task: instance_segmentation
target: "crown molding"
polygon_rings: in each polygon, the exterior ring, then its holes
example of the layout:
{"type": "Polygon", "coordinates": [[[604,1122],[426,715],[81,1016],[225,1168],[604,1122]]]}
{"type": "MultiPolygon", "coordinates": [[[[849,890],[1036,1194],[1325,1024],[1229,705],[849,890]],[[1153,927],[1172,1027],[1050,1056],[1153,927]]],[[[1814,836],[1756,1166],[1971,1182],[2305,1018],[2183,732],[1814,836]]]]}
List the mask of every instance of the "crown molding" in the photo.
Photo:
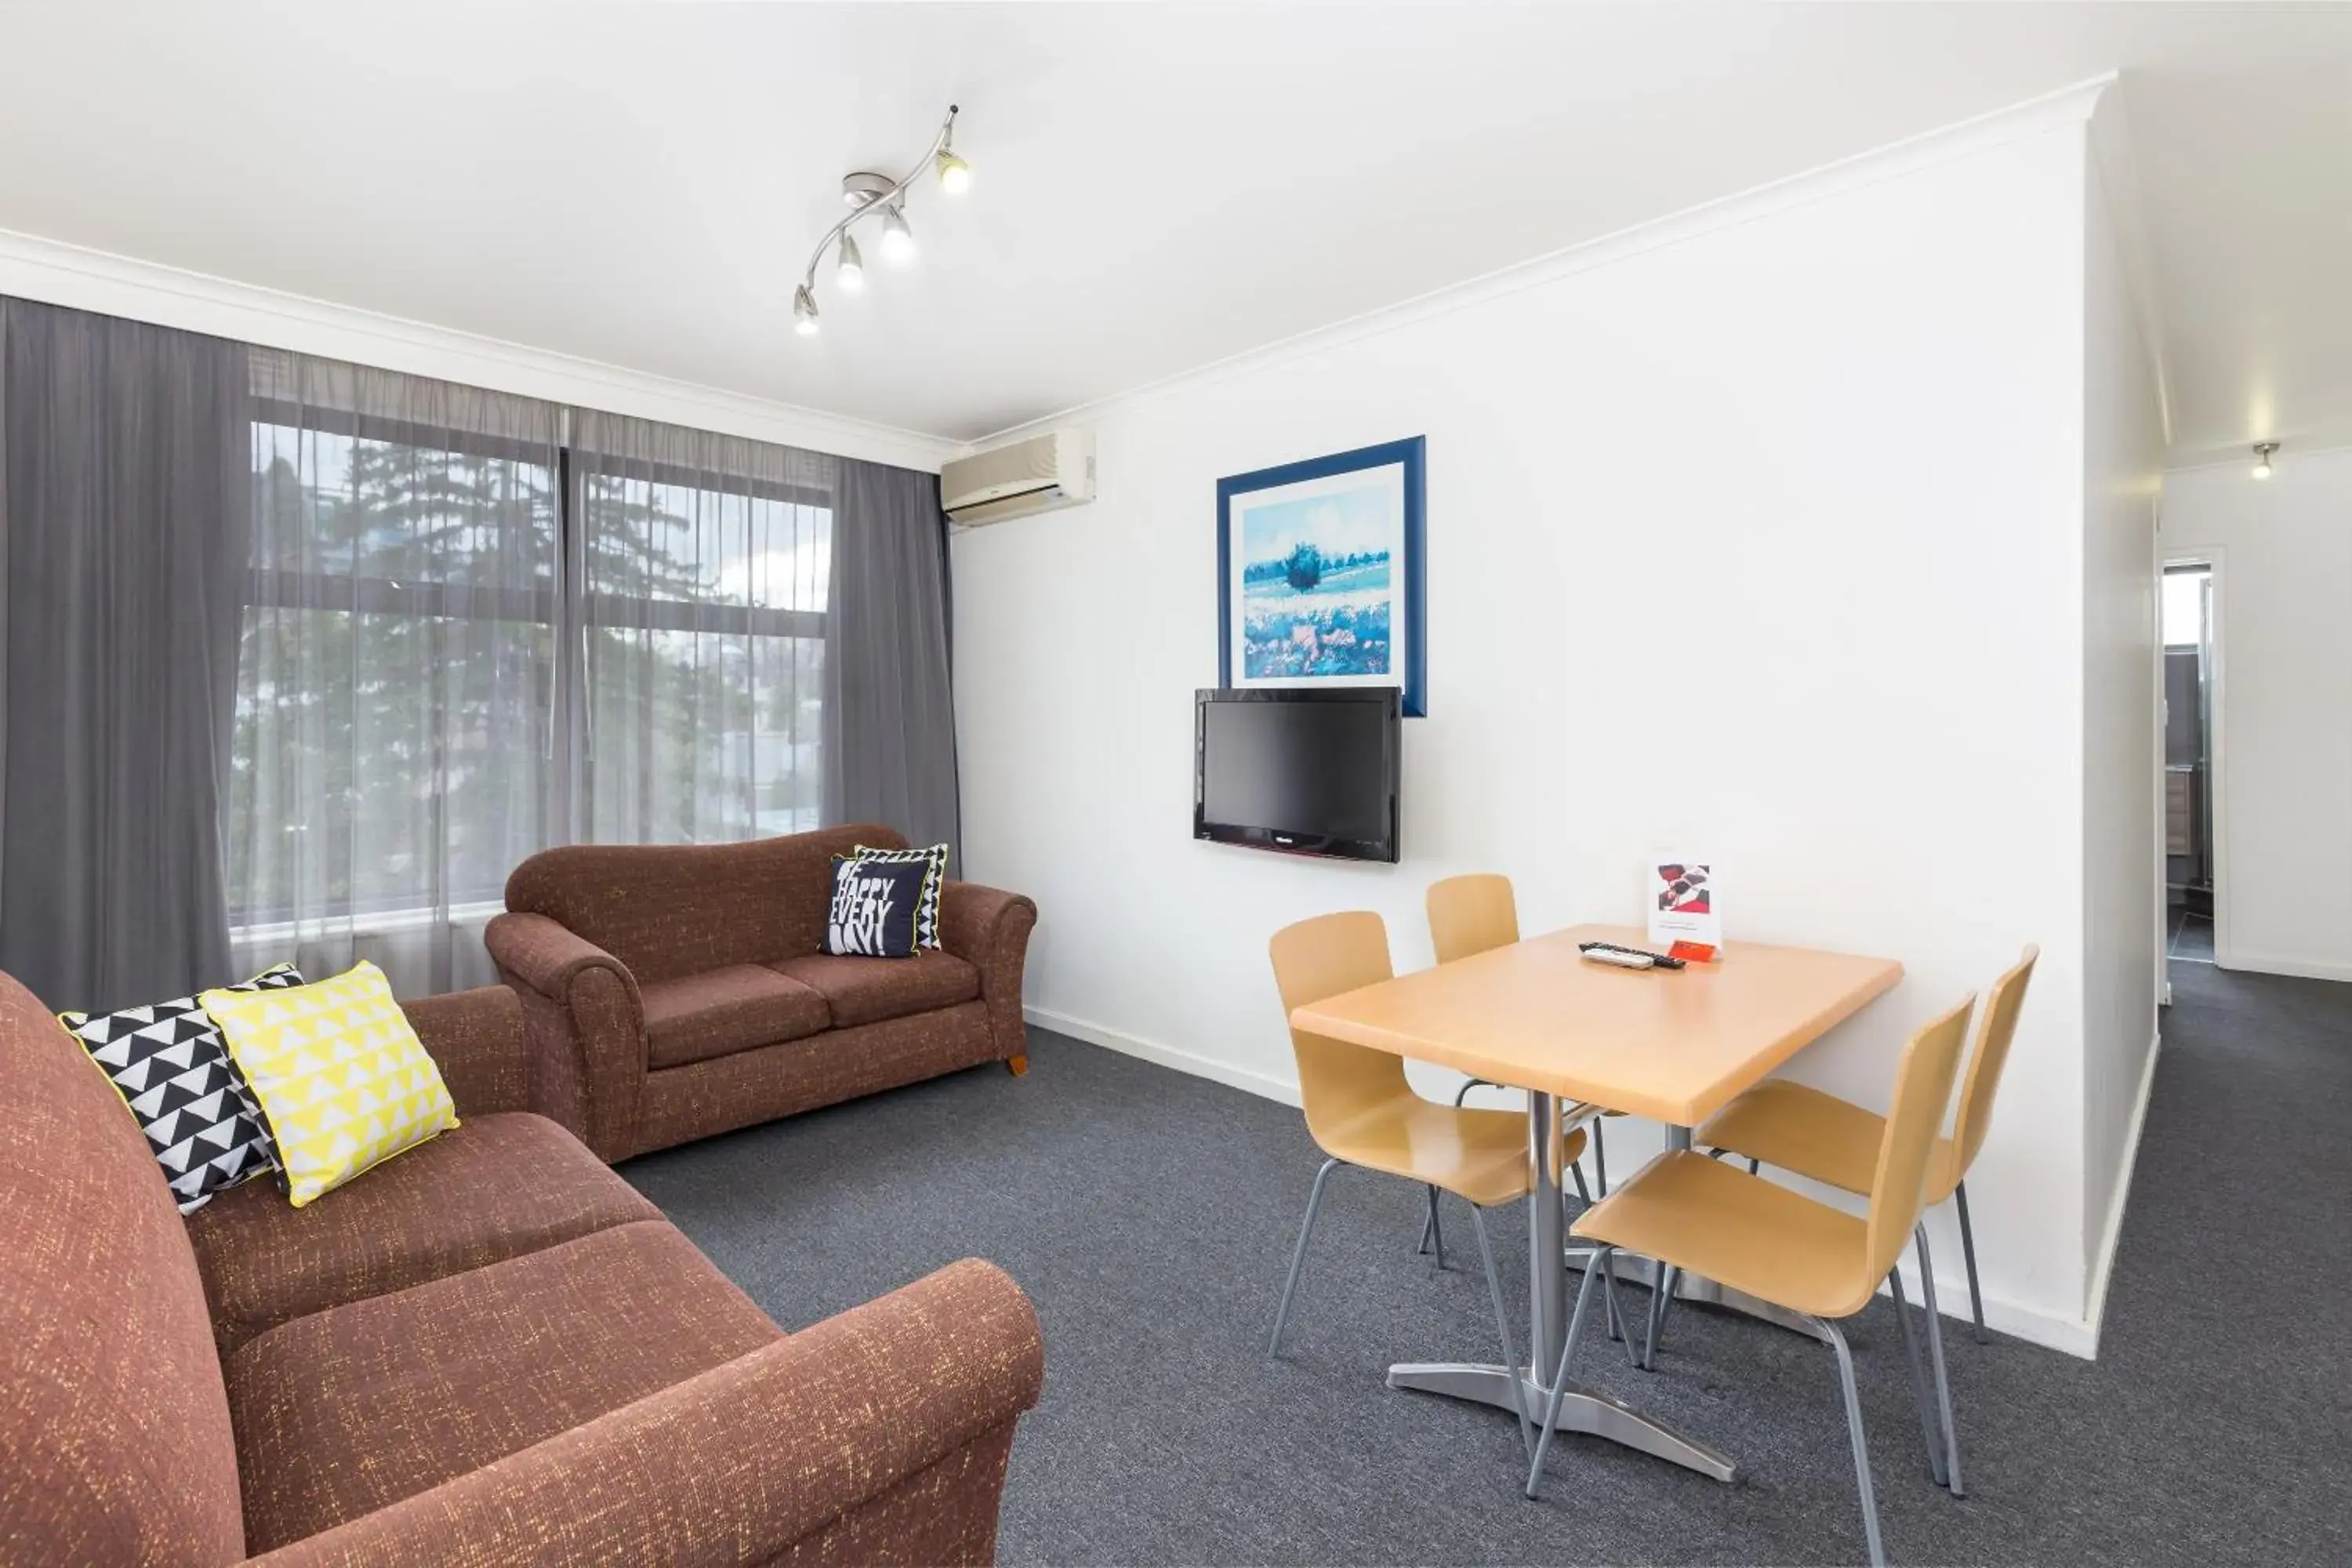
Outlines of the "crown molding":
{"type": "Polygon", "coordinates": [[[1512,265],[1185,371],[1014,425],[960,446],[960,455],[1132,403],[1144,403],[1380,335],[1753,221],[2052,131],[2087,126],[2102,96],[2118,79],[2109,71],[2074,85],[1512,265]]]}
{"type": "Polygon", "coordinates": [[[931,472],[961,448],[957,441],[182,269],[0,228],[0,294],[505,392],[931,472]]]}
{"type": "MultiPolygon", "coordinates": [[[[2162,472],[2167,476],[2192,474],[2223,468],[2244,470],[2250,468],[2253,445],[2250,441],[2223,445],[2204,445],[2177,452],[2169,458],[2162,472]]],[[[2299,442],[2291,437],[2284,438],[2273,461],[2282,468],[2295,462],[2336,459],[2352,456],[2352,428],[2339,423],[2309,440],[2299,442]]]]}

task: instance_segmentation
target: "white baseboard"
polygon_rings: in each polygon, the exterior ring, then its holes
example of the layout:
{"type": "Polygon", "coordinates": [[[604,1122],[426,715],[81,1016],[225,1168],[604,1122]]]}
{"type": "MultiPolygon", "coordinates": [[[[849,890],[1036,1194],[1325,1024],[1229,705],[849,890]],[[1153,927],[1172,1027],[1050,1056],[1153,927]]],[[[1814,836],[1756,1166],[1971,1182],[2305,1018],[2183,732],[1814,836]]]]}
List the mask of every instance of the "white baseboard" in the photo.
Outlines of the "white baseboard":
{"type": "Polygon", "coordinates": [[[2214,962],[2221,969],[2341,982],[2352,982],[2352,963],[2330,963],[2247,952],[2242,949],[2233,948],[2227,952],[2217,951],[2214,962]]]}
{"type": "MultiPolygon", "coordinates": [[[[2088,1320],[2021,1303],[1988,1291],[1983,1303],[1988,1329],[2086,1360],[2095,1359],[2097,1326],[2088,1320]]],[[[1946,1278],[1943,1255],[1939,1254],[1937,1281],[1938,1314],[1965,1331],[1973,1321],[1964,1268],[1954,1278],[1946,1278]]],[[[1914,1250],[1906,1250],[1897,1270],[1905,1282],[1907,1300],[1916,1307],[1923,1299],[1914,1250]]],[[[1878,1293],[1888,1294],[1883,1284],[1878,1293]]]]}
{"type": "Polygon", "coordinates": [[[1196,1077],[1207,1079],[1293,1107],[1302,1103],[1296,1081],[1241,1068],[1192,1052],[1133,1037],[1100,1025],[1040,1006],[1024,1005],[1024,1019],[1032,1025],[1196,1077]]]}
{"type": "Polygon", "coordinates": [[[2086,1290],[2086,1320],[2090,1335],[2090,1348],[2084,1353],[2095,1358],[2112,1268],[2121,1236],[2146,1116],[2150,1102],[2161,1042],[2160,1029],[2152,1038],[2129,1123],[2124,1156],[2086,1290]]]}

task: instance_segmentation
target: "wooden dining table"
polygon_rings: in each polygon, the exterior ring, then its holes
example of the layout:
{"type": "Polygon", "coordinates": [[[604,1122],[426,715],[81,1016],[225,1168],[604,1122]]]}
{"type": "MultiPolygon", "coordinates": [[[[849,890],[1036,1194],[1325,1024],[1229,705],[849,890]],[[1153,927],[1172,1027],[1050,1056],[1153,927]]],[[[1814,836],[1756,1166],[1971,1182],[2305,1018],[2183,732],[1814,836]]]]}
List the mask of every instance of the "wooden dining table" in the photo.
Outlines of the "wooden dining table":
{"type": "MultiPolygon", "coordinates": [[[[1565,1129],[1608,1109],[1663,1122],[1668,1148],[1689,1148],[1692,1130],[1899,981],[1903,967],[1894,960],[1756,942],[1727,943],[1717,963],[1633,971],[1584,959],[1579,944],[1595,941],[1645,947],[1641,931],[1581,925],[1534,937],[1300,1006],[1289,1016],[1294,1027],[1527,1090],[1530,1175],[1530,1363],[1520,1368],[1463,1363],[1401,1363],[1389,1368],[1388,1384],[1531,1413],[1539,1421],[1566,1334],[1568,1267],[1559,1170],[1551,1155],[1565,1129]]],[[[1553,1429],[1594,1434],[1727,1481],[1738,1473],[1735,1460],[1601,1391],[1570,1382],[1553,1429]]],[[[1706,1280],[1691,1280],[1676,1293],[1779,1321],[1786,1316],[1706,1280]]]]}

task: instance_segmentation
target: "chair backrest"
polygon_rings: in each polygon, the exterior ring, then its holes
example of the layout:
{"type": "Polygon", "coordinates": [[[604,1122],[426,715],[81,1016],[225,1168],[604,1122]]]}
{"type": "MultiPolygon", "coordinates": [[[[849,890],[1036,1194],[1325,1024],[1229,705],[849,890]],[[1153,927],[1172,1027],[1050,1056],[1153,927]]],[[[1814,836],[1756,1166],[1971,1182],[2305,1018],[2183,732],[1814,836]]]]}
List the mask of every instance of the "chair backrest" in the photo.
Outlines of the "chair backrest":
{"type": "Polygon", "coordinates": [[[190,1237],[142,1128],[104,1071],[21,984],[0,973],[0,1082],[8,1086],[9,1108],[0,1121],[0,1559],[13,1564],[144,1563],[180,1568],[216,1568],[246,1555],[236,1439],[206,1298],[190,1237]]]}
{"type": "Polygon", "coordinates": [[[2028,944],[2019,963],[1996,980],[1979,1014],[1975,1047],[1960,1091],[1955,1122],[1952,1161],[1929,1196],[1929,1203],[1942,1202],[1965,1175],[1984,1142],[2001,1075],[2012,1044],[2019,1014],[2038,957],[2038,945],[2028,944]]]}
{"type": "MultiPolygon", "coordinates": [[[[1391,978],[1393,973],[1384,923],[1376,912],[1350,911],[1316,917],[1282,929],[1270,940],[1269,952],[1286,1016],[1296,1008],[1391,978]]],[[[1411,1092],[1399,1056],[1293,1028],[1290,1032],[1300,1079],[1302,1104],[1310,1131],[1320,1138],[1324,1131],[1343,1125],[1358,1112],[1411,1092]]]]}
{"type": "Polygon", "coordinates": [[[1869,1198],[1866,1245],[1867,1286],[1873,1289],[1893,1267],[1908,1240],[1925,1205],[1928,1165],[1950,1104],[1969,1013],[1975,1000],[1973,993],[1913,1035],[1904,1048],[1869,1198]]]}
{"type": "Polygon", "coordinates": [[[1476,873],[1445,879],[1431,885],[1426,893],[1426,911],[1436,960],[1443,963],[1516,942],[1519,937],[1513,889],[1508,878],[1498,874],[1476,873]]]}

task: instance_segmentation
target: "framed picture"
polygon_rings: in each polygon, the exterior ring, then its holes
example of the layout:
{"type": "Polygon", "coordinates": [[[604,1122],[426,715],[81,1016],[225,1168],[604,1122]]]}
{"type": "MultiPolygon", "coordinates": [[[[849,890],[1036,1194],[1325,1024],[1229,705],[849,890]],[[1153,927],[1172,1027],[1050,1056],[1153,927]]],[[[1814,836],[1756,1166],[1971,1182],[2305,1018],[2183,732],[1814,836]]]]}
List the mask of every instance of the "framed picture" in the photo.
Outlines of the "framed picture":
{"type": "Polygon", "coordinates": [[[1226,478],[1218,480],[1219,685],[1230,689],[1278,686],[1383,686],[1402,688],[1402,713],[1425,717],[1424,585],[1423,582],[1424,437],[1415,437],[1226,478]]]}

